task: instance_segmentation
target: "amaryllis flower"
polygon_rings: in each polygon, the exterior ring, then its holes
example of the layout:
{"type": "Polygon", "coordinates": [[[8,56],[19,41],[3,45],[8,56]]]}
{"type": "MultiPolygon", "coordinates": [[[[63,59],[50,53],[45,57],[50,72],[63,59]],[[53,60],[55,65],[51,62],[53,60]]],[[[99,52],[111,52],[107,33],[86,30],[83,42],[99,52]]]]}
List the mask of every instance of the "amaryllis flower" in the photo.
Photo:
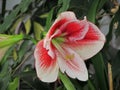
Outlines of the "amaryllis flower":
{"type": "Polygon", "coordinates": [[[34,55],[35,57],[35,66],[37,74],[37,75],[41,81],[46,82],[53,82],[57,79],[59,71],[59,69],[62,73],[66,73],[69,77],[73,78],[77,78],[78,80],[85,81],[88,79],[88,74],[86,66],[84,62],[84,60],[86,60],[90,58],[96,54],[101,50],[103,46],[105,41],[105,37],[100,31],[97,27],[97,26],[90,22],[86,20],[86,18],[83,19],[85,20],[78,20],[73,12],[68,11],[60,14],[51,27],[48,32],[46,36],[43,40],[39,41],[35,49],[34,55]]]}

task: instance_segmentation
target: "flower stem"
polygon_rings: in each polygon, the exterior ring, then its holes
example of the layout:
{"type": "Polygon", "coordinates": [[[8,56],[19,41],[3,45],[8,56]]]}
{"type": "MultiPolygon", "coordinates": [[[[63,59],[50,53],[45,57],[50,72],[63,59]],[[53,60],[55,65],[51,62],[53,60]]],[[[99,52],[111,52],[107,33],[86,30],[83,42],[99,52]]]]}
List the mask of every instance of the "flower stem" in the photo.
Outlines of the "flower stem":
{"type": "Polygon", "coordinates": [[[59,77],[67,90],[76,90],[74,86],[70,80],[66,75],[61,72],[59,72],[59,77]]]}

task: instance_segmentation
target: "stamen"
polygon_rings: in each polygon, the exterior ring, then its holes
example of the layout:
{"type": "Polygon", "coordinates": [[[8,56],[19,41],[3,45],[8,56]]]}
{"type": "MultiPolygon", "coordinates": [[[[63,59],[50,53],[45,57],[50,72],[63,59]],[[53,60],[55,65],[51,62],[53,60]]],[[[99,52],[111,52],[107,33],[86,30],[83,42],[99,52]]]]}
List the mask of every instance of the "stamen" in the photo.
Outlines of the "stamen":
{"type": "Polygon", "coordinates": [[[66,55],[65,59],[68,60],[73,60],[74,56],[74,54],[70,54],[72,55],[66,55]]]}
{"type": "Polygon", "coordinates": [[[52,42],[55,47],[56,47],[59,52],[63,57],[65,60],[73,60],[74,56],[74,54],[67,54],[67,52],[65,52],[61,46],[56,42],[57,41],[53,39],[52,42]]]}

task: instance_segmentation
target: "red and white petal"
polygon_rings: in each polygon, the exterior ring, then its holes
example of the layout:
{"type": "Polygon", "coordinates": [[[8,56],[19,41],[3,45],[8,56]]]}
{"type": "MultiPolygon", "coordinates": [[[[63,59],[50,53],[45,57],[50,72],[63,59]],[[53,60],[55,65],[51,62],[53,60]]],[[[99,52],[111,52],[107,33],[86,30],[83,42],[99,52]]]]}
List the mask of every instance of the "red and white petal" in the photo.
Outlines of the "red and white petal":
{"type": "Polygon", "coordinates": [[[78,42],[75,44],[71,46],[70,47],[77,53],[78,53],[83,60],[86,60],[97,54],[103,47],[104,43],[103,41],[87,41],[85,42],[78,42]]]}
{"type": "Polygon", "coordinates": [[[48,52],[43,46],[43,40],[39,42],[36,47],[35,50],[34,54],[35,58],[35,66],[37,74],[37,75],[41,81],[46,82],[52,82],[56,81],[58,74],[59,69],[58,65],[56,61],[56,58],[52,59],[48,54],[48,52]]]}
{"type": "Polygon", "coordinates": [[[95,25],[89,22],[89,29],[85,37],[84,38],[84,39],[76,41],[77,42],[69,42],[65,44],[69,46],[68,47],[72,48],[72,49],[78,53],[83,60],[89,59],[90,58],[96,54],[103,48],[105,41],[105,37],[95,25]]]}
{"type": "Polygon", "coordinates": [[[65,33],[64,39],[65,38],[71,41],[74,41],[83,39],[88,31],[89,25],[89,24],[86,19],[84,20],[80,20],[82,21],[76,20],[72,20],[68,22],[67,22],[63,25],[60,27],[60,31],[62,31],[62,33],[65,33]]]}
{"type": "Polygon", "coordinates": [[[52,44],[51,39],[44,39],[43,44],[43,48],[44,48],[49,52],[47,52],[49,56],[53,59],[55,58],[54,47],[52,44]]]}
{"type": "Polygon", "coordinates": [[[60,57],[60,53],[57,58],[60,69],[64,74],[66,72],[67,75],[72,78],[76,78],[82,81],[84,81],[88,80],[88,72],[86,66],[84,62],[76,52],[75,52],[71,49],[66,47],[66,49],[69,53],[71,56],[73,53],[74,57],[70,60],[67,60],[61,56],[60,57]]]}
{"type": "Polygon", "coordinates": [[[57,16],[59,17],[54,21],[57,22],[60,20],[64,19],[65,18],[67,20],[76,20],[77,19],[74,13],[70,11],[65,11],[67,12],[63,12],[57,16]]]}
{"type": "Polygon", "coordinates": [[[77,20],[77,19],[74,13],[69,11],[65,11],[67,12],[64,12],[58,15],[57,19],[55,21],[49,30],[47,36],[48,37],[50,38],[52,34],[53,35],[56,31],[57,30],[62,26],[60,25],[62,25],[67,22],[71,20],[77,20]]]}
{"type": "Polygon", "coordinates": [[[89,29],[84,39],[91,40],[96,40],[105,42],[105,38],[104,34],[100,31],[96,25],[90,22],[88,22],[89,24],[89,29]]]}
{"type": "Polygon", "coordinates": [[[58,16],[58,17],[53,24],[49,30],[44,40],[44,49],[45,47],[48,51],[49,49],[48,53],[50,56],[54,58],[54,56],[55,56],[53,52],[51,52],[52,48],[51,47],[51,39],[60,35],[61,35],[62,32],[58,29],[63,25],[63,24],[71,20],[77,20],[77,19],[74,13],[69,11],[65,11],[67,12],[64,12],[59,15],[58,16]]]}
{"type": "Polygon", "coordinates": [[[48,50],[48,56],[49,54],[52,58],[52,60],[55,56],[55,53],[53,52],[54,50],[53,51],[54,46],[52,44],[52,38],[56,36],[56,35],[60,33],[59,30],[56,30],[56,31],[50,38],[48,37],[45,38],[44,41],[43,47],[47,49],[45,50],[48,50]]]}

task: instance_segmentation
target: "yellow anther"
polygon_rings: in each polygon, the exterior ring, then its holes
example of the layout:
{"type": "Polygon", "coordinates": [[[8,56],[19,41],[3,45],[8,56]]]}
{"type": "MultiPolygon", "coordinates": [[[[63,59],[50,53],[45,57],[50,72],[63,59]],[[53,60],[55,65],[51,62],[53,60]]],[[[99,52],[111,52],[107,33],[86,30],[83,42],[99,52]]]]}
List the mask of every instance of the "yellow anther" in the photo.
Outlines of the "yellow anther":
{"type": "Polygon", "coordinates": [[[68,60],[73,60],[74,56],[74,54],[69,55],[71,54],[67,55],[66,55],[65,59],[68,60]]]}

